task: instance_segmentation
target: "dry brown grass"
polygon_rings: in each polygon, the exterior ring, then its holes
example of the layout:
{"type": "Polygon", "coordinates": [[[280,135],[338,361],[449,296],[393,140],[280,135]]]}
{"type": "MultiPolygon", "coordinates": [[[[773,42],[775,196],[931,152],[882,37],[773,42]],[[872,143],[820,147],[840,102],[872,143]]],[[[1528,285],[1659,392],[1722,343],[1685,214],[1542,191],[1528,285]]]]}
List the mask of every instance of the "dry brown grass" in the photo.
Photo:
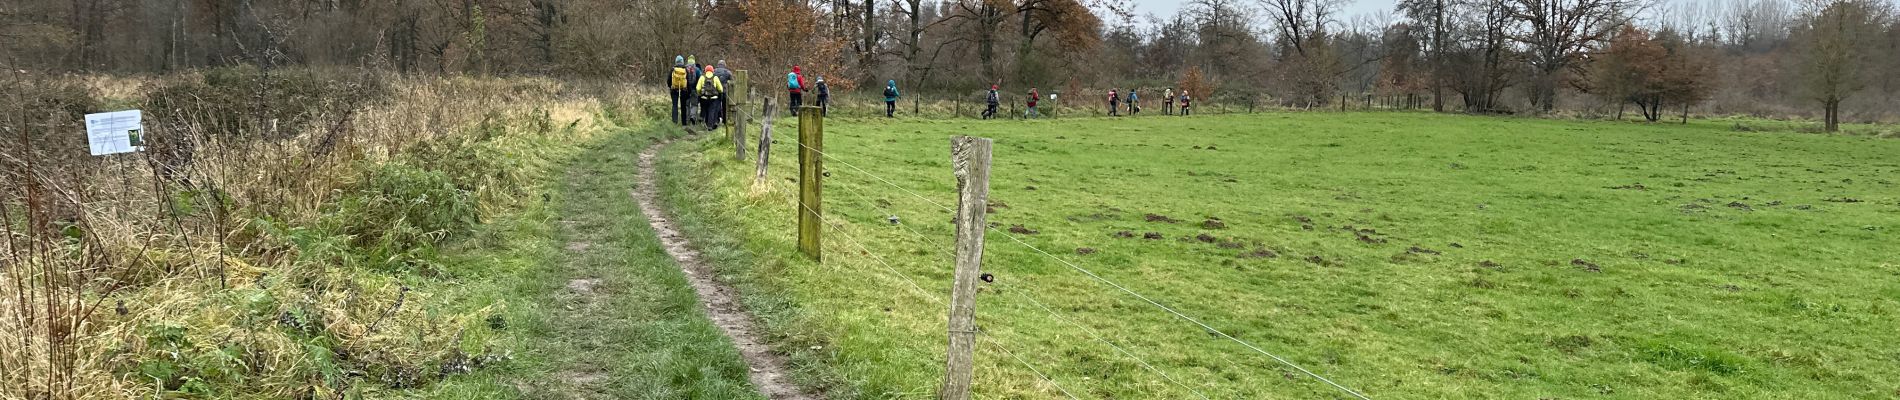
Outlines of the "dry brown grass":
{"type": "MultiPolygon", "coordinates": [[[[159,117],[165,110],[147,110],[148,153],[86,157],[83,142],[73,140],[77,119],[73,112],[99,106],[47,100],[62,98],[103,99],[106,104],[136,104],[162,86],[203,76],[144,78],[13,75],[0,78],[0,96],[14,106],[0,110],[0,212],[0,263],[0,399],[77,399],[152,398],[171,390],[213,397],[332,398],[360,383],[405,388],[505,357],[505,350],[490,351],[482,340],[486,310],[448,315],[435,313],[430,294],[404,287],[401,275],[351,266],[325,251],[348,252],[347,244],[309,233],[372,168],[429,144],[462,141],[481,125],[493,130],[492,145],[529,161],[511,166],[530,170],[546,166],[547,144],[578,144],[603,123],[600,115],[640,100],[638,91],[610,84],[577,85],[545,79],[415,78],[384,76],[322,78],[372,80],[387,85],[387,92],[361,106],[306,116],[313,123],[293,128],[265,118],[242,118],[235,135],[214,132],[218,127],[159,117]]],[[[496,180],[474,183],[473,193],[490,213],[507,209],[509,198],[485,195],[522,183],[496,180]]]]}

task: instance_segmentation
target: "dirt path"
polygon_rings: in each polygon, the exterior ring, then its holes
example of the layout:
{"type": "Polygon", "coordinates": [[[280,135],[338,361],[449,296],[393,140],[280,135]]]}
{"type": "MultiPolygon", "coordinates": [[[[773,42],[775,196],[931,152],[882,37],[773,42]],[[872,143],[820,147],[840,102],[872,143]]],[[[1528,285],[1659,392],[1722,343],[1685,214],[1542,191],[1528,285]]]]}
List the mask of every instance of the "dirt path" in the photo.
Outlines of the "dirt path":
{"type": "Polygon", "coordinates": [[[750,370],[749,380],[762,394],[771,399],[818,399],[792,384],[784,358],[771,352],[749,311],[741,304],[738,291],[729,285],[715,279],[713,271],[659,206],[658,179],[655,165],[659,151],[671,142],[652,145],[640,155],[637,183],[632,194],[668,254],[674,258],[693,287],[712,322],[734,341],[750,370]]]}

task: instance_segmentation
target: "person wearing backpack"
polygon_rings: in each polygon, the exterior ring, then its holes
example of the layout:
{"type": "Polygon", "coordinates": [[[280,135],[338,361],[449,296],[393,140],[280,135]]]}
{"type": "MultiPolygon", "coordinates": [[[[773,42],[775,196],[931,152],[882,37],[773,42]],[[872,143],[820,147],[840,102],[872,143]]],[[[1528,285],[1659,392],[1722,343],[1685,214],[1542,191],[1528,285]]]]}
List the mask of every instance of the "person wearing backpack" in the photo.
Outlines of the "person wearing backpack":
{"type": "Polygon", "coordinates": [[[1025,113],[1025,119],[1040,117],[1037,107],[1038,101],[1040,96],[1037,88],[1033,87],[1028,91],[1025,113]]]}
{"type": "Polygon", "coordinates": [[[817,100],[817,104],[821,111],[821,116],[828,116],[828,102],[829,94],[828,85],[823,76],[818,76],[816,80],[817,100]]]}
{"type": "Polygon", "coordinates": [[[1191,104],[1192,98],[1188,91],[1185,88],[1181,93],[1179,101],[1180,105],[1180,115],[1187,116],[1191,114],[1191,104]]]}
{"type": "Polygon", "coordinates": [[[1140,111],[1139,102],[1139,98],[1137,93],[1137,89],[1131,88],[1128,93],[1126,101],[1128,109],[1128,116],[1135,116],[1140,111]]]}
{"type": "Polygon", "coordinates": [[[721,108],[726,89],[723,81],[714,74],[715,70],[714,66],[705,66],[701,79],[697,82],[696,89],[700,100],[702,116],[709,131],[717,129],[722,113],[721,108]]]}
{"type": "Polygon", "coordinates": [[[1120,116],[1118,111],[1120,98],[1118,93],[1115,89],[1111,89],[1108,93],[1108,116],[1120,116]]]}
{"type": "Polygon", "coordinates": [[[789,94],[789,105],[792,115],[798,115],[798,110],[802,104],[802,95],[804,87],[804,81],[801,73],[802,71],[800,66],[794,65],[792,68],[792,72],[787,74],[787,86],[789,94]]]}
{"type": "Polygon", "coordinates": [[[676,55],[670,78],[670,86],[672,98],[671,110],[669,115],[675,124],[685,125],[686,121],[686,107],[685,103],[688,99],[687,88],[687,75],[685,59],[682,55],[676,55]]]}
{"type": "Polygon", "coordinates": [[[999,89],[998,85],[992,85],[992,87],[987,94],[987,100],[986,98],[987,107],[982,115],[982,119],[993,119],[997,113],[1000,101],[998,90],[999,89]]]}
{"type": "MultiPolygon", "coordinates": [[[[713,66],[713,75],[718,78],[723,88],[731,88],[734,84],[734,77],[731,71],[727,66],[725,60],[720,60],[713,66]]],[[[722,89],[722,95],[717,106],[717,114],[714,115],[723,123],[726,119],[727,107],[726,100],[722,89]]]]}
{"type": "Polygon", "coordinates": [[[1164,115],[1172,115],[1175,101],[1173,88],[1167,88],[1164,92],[1164,115]]]}
{"type": "Polygon", "coordinates": [[[687,124],[690,125],[698,122],[701,111],[698,106],[700,102],[692,100],[698,96],[695,92],[698,83],[701,79],[702,71],[703,66],[698,63],[695,56],[689,54],[686,58],[687,83],[686,98],[682,100],[685,105],[686,111],[687,124]]]}
{"type": "Polygon", "coordinates": [[[887,80],[887,86],[884,91],[884,99],[887,106],[887,118],[894,118],[895,104],[901,95],[895,82],[895,80],[887,80]]]}

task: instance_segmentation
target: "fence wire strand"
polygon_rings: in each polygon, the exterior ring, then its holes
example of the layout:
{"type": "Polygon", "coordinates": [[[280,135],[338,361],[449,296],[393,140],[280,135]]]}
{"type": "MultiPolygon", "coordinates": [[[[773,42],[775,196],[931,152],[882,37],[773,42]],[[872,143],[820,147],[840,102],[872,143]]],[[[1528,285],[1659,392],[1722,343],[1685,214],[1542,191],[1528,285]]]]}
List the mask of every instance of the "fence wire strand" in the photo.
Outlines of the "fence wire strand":
{"type": "MultiPolygon", "coordinates": [[[[1112,287],[1218,336],[1241,345],[1253,351],[1320,381],[1361,400],[1370,400],[1370,398],[1358,392],[1244,340],[1237,338],[1183,313],[1093,272],[1026,242],[1005,230],[989,227],[988,229],[999,233],[1016,243],[1046,257],[1054,260],[1097,281],[1112,287]]],[[[863,169],[849,162],[799,142],[800,147],[815,152],[821,157],[838,162],[859,173],[870,177],[908,194],[940,208],[954,213],[953,209],[863,169]]]]}
{"type": "MultiPolygon", "coordinates": [[[[1029,295],[1023,290],[1006,290],[1020,297],[1053,316],[1057,319],[1083,330],[1089,337],[1110,347],[1139,364],[1145,369],[1182,388],[1194,394],[1201,399],[1209,399],[1205,394],[1177,380],[1127,349],[1108,340],[1097,331],[1062,315],[1042,302],[1029,295]]],[[[900,222],[896,225],[912,234],[920,240],[929,242],[929,236],[900,222]]],[[[839,188],[844,188],[863,203],[875,205],[871,203],[869,196],[865,196],[862,192],[840,184],[839,188]]],[[[941,247],[931,247],[939,249],[936,253],[947,256],[953,255],[941,247]]],[[[996,284],[1001,289],[1014,289],[1014,285],[996,284]]]]}
{"type": "MultiPolygon", "coordinates": [[[[906,274],[904,274],[868,248],[848,235],[836,235],[852,244],[891,273],[907,283],[911,287],[928,299],[940,306],[947,306],[947,301],[934,295],[929,291],[924,289],[906,274]]],[[[1059,383],[1049,376],[988,335],[980,335],[987,340],[994,347],[1001,350],[1019,363],[1027,368],[1045,382],[1054,387],[1070,399],[1078,399],[1059,383]]],[[[822,225],[833,226],[831,221],[823,217],[822,213],[817,212],[809,207],[794,202],[795,208],[801,208],[817,217],[822,225]]],[[[840,229],[833,232],[843,233],[840,229]]]]}

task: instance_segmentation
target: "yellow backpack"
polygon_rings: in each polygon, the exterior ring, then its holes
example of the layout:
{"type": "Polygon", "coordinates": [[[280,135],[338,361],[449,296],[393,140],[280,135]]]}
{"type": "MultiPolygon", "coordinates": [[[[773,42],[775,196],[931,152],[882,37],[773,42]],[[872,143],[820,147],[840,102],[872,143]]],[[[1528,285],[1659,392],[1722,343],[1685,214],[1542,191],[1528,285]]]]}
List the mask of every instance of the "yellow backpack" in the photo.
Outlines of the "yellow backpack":
{"type": "Polygon", "coordinates": [[[687,70],[683,67],[675,67],[673,70],[671,80],[671,87],[676,90],[682,90],[686,89],[688,84],[687,79],[687,70]]]}

